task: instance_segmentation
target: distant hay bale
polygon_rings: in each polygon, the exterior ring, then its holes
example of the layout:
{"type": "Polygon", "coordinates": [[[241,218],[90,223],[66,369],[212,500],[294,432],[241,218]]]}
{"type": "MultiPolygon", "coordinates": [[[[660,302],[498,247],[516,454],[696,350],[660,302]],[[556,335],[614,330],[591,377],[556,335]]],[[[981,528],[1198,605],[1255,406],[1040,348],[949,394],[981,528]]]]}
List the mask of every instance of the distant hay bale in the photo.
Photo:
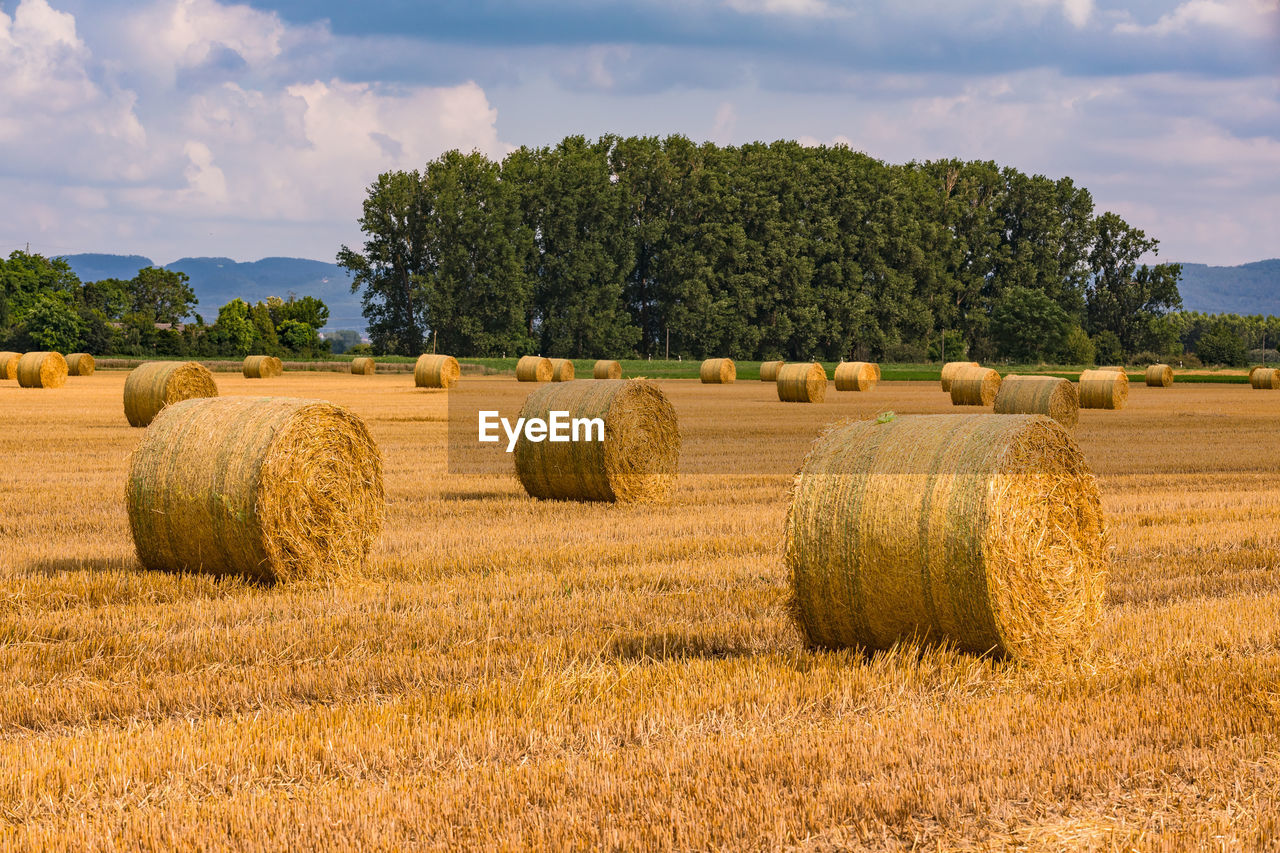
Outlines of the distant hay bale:
{"type": "Polygon", "coordinates": [[[598,379],[620,379],[622,376],[622,368],[619,362],[614,360],[603,360],[596,361],[593,367],[593,378],[598,379]]]}
{"type": "Polygon", "coordinates": [[[942,390],[948,392],[951,390],[951,385],[954,375],[960,370],[966,367],[979,367],[978,362],[948,362],[943,367],[941,373],[941,380],[942,390]]]}
{"type": "Polygon", "coordinates": [[[1148,387],[1170,387],[1174,381],[1174,375],[1171,367],[1167,364],[1153,364],[1147,367],[1145,374],[1145,382],[1148,387]]]}
{"type": "Polygon", "coordinates": [[[572,381],[575,377],[575,370],[572,361],[568,359],[553,358],[550,359],[552,366],[552,381],[557,382],[572,381]]]}
{"type": "Polygon", "coordinates": [[[85,353],[74,353],[66,356],[69,376],[85,376],[92,375],[95,370],[95,359],[91,354],[85,353]]]}
{"type": "Polygon", "coordinates": [[[1106,546],[1099,488],[1076,443],[1061,425],[1043,416],[916,415],[841,424],[817,439],[795,480],[785,534],[785,560],[790,573],[793,614],[810,647],[886,649],[899,642],[951,643],[962,650],[1039,664],[1064,663],[1087,649],[1089,638],[1101,615],[1105,592],[1106,546]]]}
{"type": "Polygon", "coordinates": [[[1068,380],[1056,377],[1011,375],[1004,377],[994,401],[994,412],[1001,415],[1014,414],[1039,414],[1048,416],[1069,428],[1077,425],[1079,404],[1078,392],[1075,384],[1068,380]]]}
{"type": "Polygon", "coordinates": [[[460,367],[456,359],[450,355],[424,354],[419,357],[415,365],[414,373],[415,387],[449,389],[460,379],[460,367]]]}
{"type": "Polygon", "coordinates": [[[351,373],[354,375],[374,375],[376,371],[376,363],[374,359],[370,357],[355,357],[351,363],[351,373]]]}
{"type": "Polygon", "coordinates": [[[1280,369],[1257,367],[1250,373],[1250,384],[1253,389],[1280,389],[1280,369]]]}
{"type": "MultiPolygon", "coordinates": [[[[538,498],[624,502],[659,502],[667,499],[675,483],[681,442],[675,410],[657,385],[633,380],[582,380],[546,386],[532,391],[521,410],[520,417],[548,419],[551,411],[567,412],[570,419],[602,419],[604,426],[604,441],[530,441],[522,431],[514,450],[516,473],[528,494],[538,498]]],[[[578,438],[588,438],[585,428],[578,438]]]]}
{"type": "Polygon", "coordinates": [[[63,386],[67,380],[68,370],[65,358],[58,352],[31,352],[21,355],[17,367],[17,379],[20,387],[29,388],[57,388],[63,386]]]}
{"type": "Polygon", "coordinates": [[[955,371],[950,378],[950,392],[953,405],[992,406],[1001,385],[1001,377],[995,369],[971,366],[964,366],[955,371]]]}
{"type": "Polygon", "coordinates": [[[282,375],[283,367],[280,359],[267,355],[247,355],[242,364],[242,372],[244,377],[254,379],[258,378],[265,379],[282,375]]]}
{"type": "Polygon", "coordinates": [[[732,384],[736,378],[736,367],[731,358],[711,358],[703,361],[700,368],[700,379],[703,384],[732,384]]]}
{"type": "Polygon", "coordinates": [[[834,378],[835,386],[837,391],[868,391],[873,389],[879,380],[880,376],[878,366],[872,363],[862,362],[842,362],[836,368],[834,378]]]}
{"type": "Polygon", "coordinates": [[[766,382],[776,382],[778,370],[786,362],[780,361],[766,361],[761,363],[760,368],[760,380],[766,382]]]}
{"type": "Polygon", "coordinates": [[[131,371],[126,379],[123,396],[125,416],[132,427],[147,427],[164,407],[189,399],[218,397],[218,389],[212,373],[198,362],[147,362],[131,371]]]}
{"type": "Polygon", "coordinates": [[[382,527],[385,503],[380,455],[363,421],[347,409],[322,401],[275,398],[230,397],[186,400],[163,408],[132,455],[126,490],[128,516],[139,560],[148,569],[246,575],[261,580],[321,579],[358,573],[382,527]]]}
{"type": "Polygon", "coordinates": [[[4,351],[6,352],[0,352],[0,379],[7,380],[13,380],[17,378],[17,366],[22,354],[21,353],[4,351]]]}
{"type": "Polygon", "coordinates": [[[1109,369],[1099,369],[1082,371],[1079,381],[1079,398],[1080,408],[1117,410],[1123,408],[1127,399],[1129,380],[1125,372],[1109,369]]]}
{"type": "Polygon", "coordinates": [[[551,360],[544,357],[530,355],[519,358],[516,368],[516,379],[521,382],[551,382],[554,370],[551,360]]]}
{"type": "Polygon", "coordinates": [[[823,402],[827,385],[827,377],[823,365],[816,363],[797,363],[785,364],[778,370],[776,384],[779,400],[785,402],[823,402]]]}

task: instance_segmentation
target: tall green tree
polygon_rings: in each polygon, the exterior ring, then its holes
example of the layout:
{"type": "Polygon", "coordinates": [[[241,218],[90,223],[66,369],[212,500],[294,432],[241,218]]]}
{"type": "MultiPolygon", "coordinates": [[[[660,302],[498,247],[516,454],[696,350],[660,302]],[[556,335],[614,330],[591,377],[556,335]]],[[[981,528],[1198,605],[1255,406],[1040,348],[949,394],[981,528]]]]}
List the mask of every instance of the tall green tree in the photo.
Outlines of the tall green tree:
{"type": "Polygon", "coordinates": [[[129,283],[132,303],[131,310],[136,313],[148,313],[159,323],[177,324],[190,314],[197,302],[195,294],[189,283],[189,277],[184,273],[157,267],[142,268],[129,283]]]}
{"type": "Polygon", "coordinates": [[[1181,308],[1182,302],[1176,285],[1181,273],[1180,264],[1136,265],[1141,256],[1158,248],[1158,240],[1148,238],[1144,232],[1131,226],[1114,213],[1106,212],[1095,221],[1093,246],[1089,258],[1092,280],[1086,292],[1087,315],[1090,332],[1095,335],[1107,330],[1116,336],[1125,355],[1135,353],[1142,343],[1142,335],[1149,329],[1151,319],[1181,308]]]}

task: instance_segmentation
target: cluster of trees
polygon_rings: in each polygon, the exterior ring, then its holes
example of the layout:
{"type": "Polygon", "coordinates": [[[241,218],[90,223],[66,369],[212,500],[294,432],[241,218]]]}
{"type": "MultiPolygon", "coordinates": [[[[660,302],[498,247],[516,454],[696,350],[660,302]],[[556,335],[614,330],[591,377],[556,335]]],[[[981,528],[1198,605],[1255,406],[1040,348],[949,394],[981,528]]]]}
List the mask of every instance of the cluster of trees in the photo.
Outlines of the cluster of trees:
{"type": "Polygon", "coordinates": [[[807,147],[791,142],[724,147],[679,137],[571,137],[550,148],[519,148],[497,163],[478,153],[447,152],[420,171],[382,173],[369,188],[359,223],[366,238],[359,250],[343,246],[337,261],[354,275],[375,350],[412,355],[428,345],[463,356],[541,352],[570,357],[639,356],[831,359],[853,356],[907,360],[946,356],[1084,362],[1170,348],[1179,338],[1166,318],[1180,307],[1178,264],[1138,265],[1159,243],[1111,212],[1095,215],[1092,196],[1068,178],[1053,180],[989,162],[938,161],[892,165],[843,147],[807,147]]]}
{"type": "Polygon", "coordinates": [[[315,297],[270,298],[251,305],[237,298],[220,308],[216,323],[207,326],[199,313],[191,324],[181,321],[192,314],[197,301],[186,274],[154,267],[142,268],[131,280],[111,279],[82,283],[64,260],[16,250],[0,263],[0,346],[18,350],[88,351],[94,354],[224,356],[240,356],[250,353],[309,357],[329,352],[329,344],[318,337],[317,332],[328,320],[329,308],[315,297]]]}

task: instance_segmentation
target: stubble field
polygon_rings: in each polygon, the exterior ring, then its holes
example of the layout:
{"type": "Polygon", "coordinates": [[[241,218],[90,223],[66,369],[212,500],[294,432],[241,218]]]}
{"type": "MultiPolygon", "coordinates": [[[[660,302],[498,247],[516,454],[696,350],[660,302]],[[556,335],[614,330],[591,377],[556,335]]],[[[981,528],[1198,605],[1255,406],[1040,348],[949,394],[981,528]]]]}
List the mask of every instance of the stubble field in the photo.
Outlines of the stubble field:
{"type": "MultiPolygon", "coordinates": [[[[406,375],[291,374],[259,382],[219,373],[220,393],[316,397],[347,405],[367,420],[384,456],[389,518],[367,576],[329,585],[275,586],[140,570],[134,558],[122,496],[128,456],[142,433],[126,426],[120,402],[125,372],[100,372],[49,392],[0,385],[0,846],[15,849],[401,849],[405,848],[802,849],[1250,849],[1280,845],[1280,395],[1220,384],[1133,389],[1126,410],[1082,413],[1076,436],[1100,480],[1115,547],[1106,612],[1093,657],[1054,677],[941,649],[903,648],[875,655],[804,651],[786,610],[787,586],[779,549],[790,476],[813,437],[829,421],[877,414],[953,411],[936,383],[884,383],[868,394],[830,392],[823,405],[782,405],[764,382],[709,387],[687,380],[661,382],[682,419],[686,474],[670,506],[626,507],[531,501],[511,475],[450,475],[445,461],[446,393],[416,390],[406,375]]],[[[516,385],[505,377],[463,380],[516,385]]]]}

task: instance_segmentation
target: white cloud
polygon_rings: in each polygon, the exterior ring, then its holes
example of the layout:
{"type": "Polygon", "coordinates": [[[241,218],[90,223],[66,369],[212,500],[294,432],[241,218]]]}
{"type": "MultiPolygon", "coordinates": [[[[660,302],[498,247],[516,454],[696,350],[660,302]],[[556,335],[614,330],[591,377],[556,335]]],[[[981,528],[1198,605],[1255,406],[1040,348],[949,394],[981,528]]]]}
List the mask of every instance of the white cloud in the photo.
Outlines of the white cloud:
{"type": "Polygon", "coordinates": [[[1255,35],[1274,29],[1280,16],[1280,4],[1272,0],[1188,0],[1169,13],[1162,16],[1153,24],[1146,26],[1137,24],[1130,20],[1120,22],[1115,26],[1116,32],[1162,36],[1178,33],[1192,32],[1201,27],[1209,27],[1255,35]]]}
{"type": "Polygon", "coordinates": [[[136,13],[127,19],[126,28],[135,57],[134,64],[141,64],[153,72],[172,77],[178,70],[202,65],[217,50],[231,51],[249,66],[260,66],[280,56],[286,28],[276,14],[260,12],[243,5],[223,5],[213,0],[161,0],[148,8],[136,13]]]}
{"type": "Polygon", "coordinates": [[[785,15],[801,17],[826,17],[836,14],[836,10],[821,0],[724,0],[725,6],[738,12],[746,14],[762,14],[785,15]]]}
{"type": "Polygon", "coordinates": [[[721,144],[730,144],[734,141],[733,137],[737,122],[737,115],[734,105],[728,101],[720,104],[715,113],[711,134],[711,138],[721,144]]]}

